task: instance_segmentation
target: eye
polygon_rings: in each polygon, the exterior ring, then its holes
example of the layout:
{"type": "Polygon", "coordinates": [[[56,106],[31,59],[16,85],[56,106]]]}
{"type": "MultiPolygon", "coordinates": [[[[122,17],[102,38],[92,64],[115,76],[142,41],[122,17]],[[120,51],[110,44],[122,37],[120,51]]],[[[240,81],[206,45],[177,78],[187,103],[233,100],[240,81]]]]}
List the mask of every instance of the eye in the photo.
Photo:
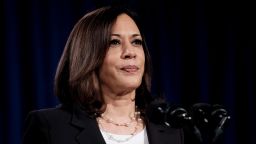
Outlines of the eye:
{"type": "Polygon", "coordinates": [[[132,44],[135,46],[142,46],[142,40],[140,39],[134,39],[136,40],[132,41],[132,44]]]}
{"type": "Polygon", "coordinates": [[[114,47],[118,45],[120,45],[121,41],[120,43],[120,40],[116,39],[112,39],[109,44],[111,46],[109,47],[114,47]]]}

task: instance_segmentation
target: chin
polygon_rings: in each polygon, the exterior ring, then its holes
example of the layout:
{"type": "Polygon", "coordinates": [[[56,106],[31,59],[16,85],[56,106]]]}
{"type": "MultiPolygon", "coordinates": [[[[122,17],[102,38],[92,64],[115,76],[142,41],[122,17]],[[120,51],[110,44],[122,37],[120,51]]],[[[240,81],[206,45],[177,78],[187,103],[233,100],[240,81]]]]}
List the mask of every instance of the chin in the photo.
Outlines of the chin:
{"type": "Polygon", "coordinates": [[[141,85],[141,81],[138,81],[134,82],[129,82],[125,83],[125,85],[127,88],[136,89],[141,85]]]}
{"type": "Polygon", "coordinates": [[[141,77],[122,77],[124,78],[120,78],[119,81],[121,83],[118,83],[124,86],[124,87],[136,89],[137,88],[141,85],[142,79],[141,77]]]}

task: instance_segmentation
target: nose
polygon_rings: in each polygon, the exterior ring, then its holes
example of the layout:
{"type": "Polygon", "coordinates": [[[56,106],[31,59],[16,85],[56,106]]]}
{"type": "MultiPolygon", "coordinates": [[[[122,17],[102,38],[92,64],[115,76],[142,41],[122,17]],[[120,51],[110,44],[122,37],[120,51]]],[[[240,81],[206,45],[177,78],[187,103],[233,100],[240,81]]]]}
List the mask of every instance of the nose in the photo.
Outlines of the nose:
{"type": "Polygon", "coordinates": [[[131,44],[127,42],[128,43],[123,44],[123,49],[121,57],[123,59],[131,59],[136,58],[136,53],[133,46],[131,45],[133,44],[131,44]]]}

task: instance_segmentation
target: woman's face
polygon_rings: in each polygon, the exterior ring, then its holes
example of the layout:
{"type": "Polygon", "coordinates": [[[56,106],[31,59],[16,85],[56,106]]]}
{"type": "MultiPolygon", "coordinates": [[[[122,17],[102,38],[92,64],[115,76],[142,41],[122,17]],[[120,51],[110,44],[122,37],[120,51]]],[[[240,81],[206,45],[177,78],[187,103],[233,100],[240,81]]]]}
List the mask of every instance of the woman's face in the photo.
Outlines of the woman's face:
{"type": "Polygon", "coordinates": [[[139,30],[137,26],[133,20],[126,14],[120,14],[117,18],[112,28],[110,46],[107,52],[102,66],[100,70],[100,78],[102,85],[103,90],[107,90],[113,93],[120,93],[132,91],[139,87],[141,83],[144,71],[145,56],[142,44],[142,38],[139,30]]]}

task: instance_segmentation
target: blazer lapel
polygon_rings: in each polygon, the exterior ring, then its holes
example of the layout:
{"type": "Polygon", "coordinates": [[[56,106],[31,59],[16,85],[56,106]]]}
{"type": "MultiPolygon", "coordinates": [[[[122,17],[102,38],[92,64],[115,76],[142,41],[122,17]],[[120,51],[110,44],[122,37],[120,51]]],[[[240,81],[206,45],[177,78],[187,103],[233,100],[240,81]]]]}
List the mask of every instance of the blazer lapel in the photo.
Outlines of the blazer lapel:
{"type": "Polygon", "coordinates": [[[146,124],[147,128],[147,132],[149,143],[150,144],[183,144],[183,137],[182,130],[180,129],[176,129],[168,127],[162,125],[158,125],[150,122],[146,124]]]}
{"type": "MultiPolygon", "coordinates": [[[[79,134],[76,137],[78,143],[81,144],[106,144],[98,126],[96,119],[89,117],[89,115],[78,107],[79,106],[76,106],[73,111],[71,122],[72,125],[79,128],[81,130],[79,134]]],[[[182,144],[183,142],[183,135],[181,130],[171,128],[164,126],[158,125],[150,122],[146,122],[146,127],[149,143],[150,144],[182,144]]]]}
{"type": "Polygon", "coordinates": [[[88,114],[77,107],[75,108],[74,108],[72,117],[71,121],[72,125],[73,125],[80,128],[81,130],[79,134],[78,134],[76,138],[79,144],[106,144],[98,126],[97,121],[93,118],[89,117],[89,115],[88,114]]]}
{"type": "Polygon", "coordinates": [[[163,141],[159,138],[161,138],[161,133],[165,132],[164,131],[164,129],[160,127],[155,125],[156,124],[151,123],[147,123],[146,126],[147,133],[149,142],[149,144],[162,144],[161,142],[163,141]]]}

